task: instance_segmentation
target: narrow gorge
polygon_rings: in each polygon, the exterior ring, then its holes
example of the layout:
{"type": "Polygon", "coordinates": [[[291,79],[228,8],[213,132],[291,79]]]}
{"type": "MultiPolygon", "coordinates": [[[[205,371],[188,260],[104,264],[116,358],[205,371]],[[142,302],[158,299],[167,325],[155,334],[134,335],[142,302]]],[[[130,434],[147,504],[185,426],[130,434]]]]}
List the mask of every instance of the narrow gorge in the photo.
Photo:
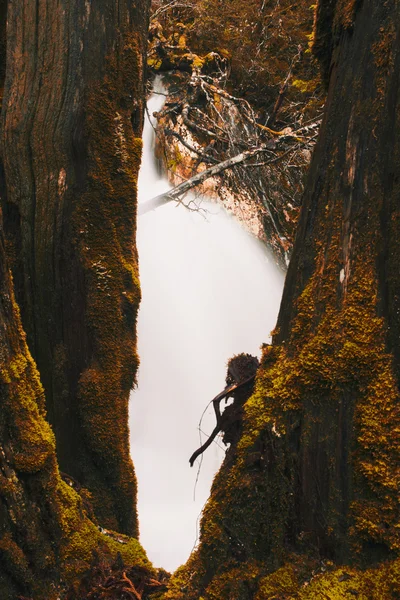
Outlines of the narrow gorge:
{"type": "Polygon", "coordinates": [[[400,3],[369,0],[302,0],[230,0],[0,0],[0,600],[388,600],[400,598],[400,275],[400,3]]]}
{"type": "MultiPolygon", "coordinates": [[[[217,204],[197,195],[185,198],[184,203],[194,202],[190,209],[173,202],[138,217],[138,249],[142,298],[138,321],[138,350],[141,360],[138,376],[138,389],[132,393],[130,423],[132,456],[139,482],[138,505],[141,539],[155,565],[174,570],[187,559],[196,541],[197,520],[208,497],[212,478],[222,462],[224,448],[221,441],[204,455],[196,486],[197,467],[190,469],[188,459],[199,443],[199,421],[209,402],[224,385],[227,360],[243,351],[259,356],[261,343],[267,338],[276,321],[283,284],[284,274],[263,244],[248,234],[217,204]]],[[[139,205],[169,188],[162,164],[158,164],[154,153],[156,120],[147,116],[144,127],[142,164],[138,184],[139,205]]],[[[164,103],[166,90],[157,78],[148,106],[148,115],[159,111],[164,103]]],[[[214,427],[214,410],[209,406],[201,425],[203,439],[214,427]]]]}

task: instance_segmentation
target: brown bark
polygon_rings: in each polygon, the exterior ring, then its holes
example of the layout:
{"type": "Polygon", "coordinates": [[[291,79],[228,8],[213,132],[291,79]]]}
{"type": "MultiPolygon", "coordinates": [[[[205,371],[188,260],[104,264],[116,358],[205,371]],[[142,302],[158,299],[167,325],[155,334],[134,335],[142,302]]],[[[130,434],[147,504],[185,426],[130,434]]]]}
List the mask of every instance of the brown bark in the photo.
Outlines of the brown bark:
{"type": "Polygon", "coordinates": [[[0,0],[0,111],[1,109],[4,83],[5,75],[6,53],[6,38],[7,4],[7,0],[0,0]]]}
{"type": "Polygon", "coordinates": [[[149,2],[118,1],[68,2],[18,0],[9,6],[7,70],[2,121],[3,131],[2,150],[6,187],[4,210],[5,229],[9,241],[16,292],[30,348],[38,365],[46,393],[48,415],[56,435],[60,467],[92,491],[97,515],[105,525],[133,534],[137,533],[135,501],[136,481],[129,454],[127,417],[129,391],[134,381],[137,365],[135,321],[140,296],[135,245],[136,215],[136,181],[140,161],[144,90],[143,85],[144,56],[149,2]]]}

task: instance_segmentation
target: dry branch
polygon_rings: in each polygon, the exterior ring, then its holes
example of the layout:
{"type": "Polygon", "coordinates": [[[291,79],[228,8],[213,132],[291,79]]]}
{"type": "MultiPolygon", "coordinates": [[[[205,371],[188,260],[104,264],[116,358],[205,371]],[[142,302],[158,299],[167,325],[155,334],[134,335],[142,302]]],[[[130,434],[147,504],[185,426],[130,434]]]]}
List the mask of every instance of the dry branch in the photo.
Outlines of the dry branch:
{"type": "Polygon", "coordinates": [[[235,391],[241,388],[245,385],[255,380],[255,372],[253,375],[238,383],[234,383],[229,385],[220,393],[212,401],[216,417],[217,423],[214,429],[204,444],[192,454],[189,460],[190,465],[192,468],[196,459],[209,447],[216,437],[222,430],[224,426],[224,414],[226,413],[221,414],[220,407],[220,403],[224,398],[228,399],[232,394],[235,391]]]}
{"type": "Polygon", "coordinates": [[[255,149],[243,152],[203,171],[197,174],[191,178],[175,187],[143,203],[139,208],[138,214],[142,215],[170,201],[176,200],[189,191],[206,180],[248,160],[257,155],[264,152],[269,152],[276,148],[277,142],[271,141],[255,149]]]}

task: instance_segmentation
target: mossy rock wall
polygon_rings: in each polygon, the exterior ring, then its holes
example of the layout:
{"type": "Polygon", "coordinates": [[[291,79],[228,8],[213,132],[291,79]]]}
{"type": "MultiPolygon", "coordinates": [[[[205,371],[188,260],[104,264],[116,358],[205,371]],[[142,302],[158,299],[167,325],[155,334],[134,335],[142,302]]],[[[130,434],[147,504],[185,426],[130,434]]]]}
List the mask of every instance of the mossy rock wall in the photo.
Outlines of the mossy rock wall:
{"type": "Polygon", "coordinates": [[[400,539],[399,534],[400,445],[399,374],[400,302],[399,238],[400,93],[400,6],[367,0],[361,3],[347,3],[353,9],[344,15],[345,3],[320,3],[316,26],[320,27],[321,7],[331,7],[332,58],[329,65],[330,81],[325,115],[306,186],[299,226],[272,346],[265,346],[254,393],[245,406],[243,434],[231,460],[227,460],[215,479],[210,500],[203,513],[199,548],[173,579],[168,598],[216,600],[266,598],[342,598],[347,593],[364,598],[397,598],[400,539]],[[351,565],[348,578],[334,565],[351,565]]]}
{"type": "Polygon", "coordinates": [[[140,163],[144,92],[144,59],[149,3],[124,1],[118,3],[44,0],[36,3],[21,0],[10,4],[8,19],[8,56],[2,122],[3,133],[2,146],[5,186],[3,201],[4,223],[17,296],[30,349],[37,363],[45,389],[48,417],[55,431],[60,468],[91,490],[96,514],[104,525],[131,534],[137,534],[135,473],[129,456],[128,422],[128,396],[134,383],[138,362],[136,350],[136,316],[140,298],[135,240],[137,177],[140,163]]]}
{"type": "Polygon", "coordinates": [[[6,263],[3,233],[0,223],[0,393],[1,403],[0,426],[0,592],[2,600],[14,600],[21,596],[38,600],[55,600],[81,577],[92,561],[93,551],[106,552],[115,558],[119,552],[126,564],[142,567],[153,577],[154,572],[137,540],[118,535],[106,537],[86,515],[81,497],[61,480],[57,463],[54,433],[46,420],[44,393],[37,369],[28,349],[12,287],[12,281],[6,263]]]}

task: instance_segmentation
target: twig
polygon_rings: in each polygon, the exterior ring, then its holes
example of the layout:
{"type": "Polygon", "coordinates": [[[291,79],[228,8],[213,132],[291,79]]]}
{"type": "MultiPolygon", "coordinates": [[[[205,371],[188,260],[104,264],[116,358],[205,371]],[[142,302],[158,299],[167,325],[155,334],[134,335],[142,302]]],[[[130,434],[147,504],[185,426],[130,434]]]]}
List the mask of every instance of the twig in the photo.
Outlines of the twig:
{"type": "MultiPolygon", "coordinates": [[[[214,398],[212,402],[216,416],[217,424],[209,437],[203,445],[193,453],[189,460],[190,466],[193,467],[193,465],[198,456],[202,455],[211,444],[220,431],[222,430],[223,420],[220,410],[220,403],[224,398],[228,398],[232,393],[255,379],[256,374],[254,374],[241,382],[231,384],[225,387],[225,389],[214,398]]],[[[211,403],[206,406],[208,407],[211,403]]]]}

